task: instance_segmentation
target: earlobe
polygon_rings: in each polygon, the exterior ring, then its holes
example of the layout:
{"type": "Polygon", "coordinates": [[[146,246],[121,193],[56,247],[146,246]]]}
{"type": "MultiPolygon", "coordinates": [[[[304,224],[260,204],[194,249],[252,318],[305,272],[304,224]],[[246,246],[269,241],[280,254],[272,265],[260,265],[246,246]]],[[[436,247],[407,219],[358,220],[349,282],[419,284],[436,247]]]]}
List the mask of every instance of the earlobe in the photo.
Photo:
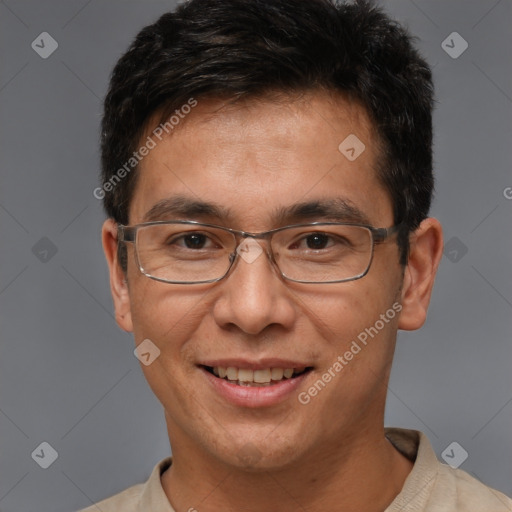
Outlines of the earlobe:
{"type": "Polygon", "coordinates": [[[443,245],[442,228],[438,220],[433,218],[426,218],[410,236],[410,249],[408,262],[404,274],[401,298],[403,307],[398,325],[399,329],[408,330],[414,330],[420,328],[425,322],[436,273],[442,256],[443,245]]]}
{"type": "Polygon", "coordinates": [[[102,243],[110,274],[110,285],[114,306],[116,320],[121,329],[129,332],[133,332],[133,327],[131,315],[131,310],[130,299],[126,274],[118,263],[117,238],[117,225],[113,219],[107,219],[104,223],[102,229],[102,243]]]}

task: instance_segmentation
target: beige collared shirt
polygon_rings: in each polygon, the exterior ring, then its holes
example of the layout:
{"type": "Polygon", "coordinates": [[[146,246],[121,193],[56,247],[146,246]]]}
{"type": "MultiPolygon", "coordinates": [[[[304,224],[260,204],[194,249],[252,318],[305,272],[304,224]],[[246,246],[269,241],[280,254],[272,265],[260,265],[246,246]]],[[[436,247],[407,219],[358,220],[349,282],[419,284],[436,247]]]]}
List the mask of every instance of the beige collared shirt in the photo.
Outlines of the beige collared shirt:
{"type": "MultiPolygon", "coordinates": [[[[394,428],[386,428],[386,437],[399,451],[414,462],[414,466],[407,478],[402,489],[385,512],[512,512],[512,500],[503,494],[486,486],[462,470],[454,469],[438,461],[427,437],[419,431],[394,428]]],[[[143,484],[135,485],[120,493],[80,512],[175,512],[168,500],[161,484],[160,477],[172,462],[170,456],[156,465],[147,481],[143,484]]]]}

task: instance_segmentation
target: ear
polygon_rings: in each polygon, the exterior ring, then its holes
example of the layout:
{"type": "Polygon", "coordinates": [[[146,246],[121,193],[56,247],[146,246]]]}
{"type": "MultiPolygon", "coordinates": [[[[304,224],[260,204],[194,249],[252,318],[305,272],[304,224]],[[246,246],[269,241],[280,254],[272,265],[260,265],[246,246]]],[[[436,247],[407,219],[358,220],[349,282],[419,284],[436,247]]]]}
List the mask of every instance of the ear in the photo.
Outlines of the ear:
{"type": "Polygon", "coordinates": [[[436,273],[442,256],[443,246],[442,228],[438,220],[433,218],[426,218],[410,236],[410,248],[408,262],[405,270],[401,295],[402,299],[402,309],[399,320],[398,329],[413,330],[420,328],[425,322],[436,273]]]}
{"type": "Polygon", "coordinates": [[[128,286],[125,273],[118,262],[117,251],[118,242],[117,241],[117,225],[113,219],[107,219],[104,223],[102,229],[102,242],[110,274],[110,286],[114,304],[116,321],[122,329],[129,332],[133,331],[130,301],[128,286]]]}

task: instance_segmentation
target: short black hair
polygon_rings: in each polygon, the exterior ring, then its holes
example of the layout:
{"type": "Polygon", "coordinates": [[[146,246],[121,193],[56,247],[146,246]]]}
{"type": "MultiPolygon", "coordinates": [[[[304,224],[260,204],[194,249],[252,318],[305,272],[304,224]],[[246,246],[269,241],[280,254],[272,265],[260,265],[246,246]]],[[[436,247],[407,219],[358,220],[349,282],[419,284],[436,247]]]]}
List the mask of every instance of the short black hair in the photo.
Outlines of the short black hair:
{"type": "Polygon", "coordinates": [[[381,149],[378,161],[377,175],[391,198],[395,223],[403,226],[398,241],[401,251],[400,263],[407,263],[408,236],[428,214],[434,186],[432,167],[432,125],[433,87],[430,67],[413,46],[413,39],[407,30],[371,2],[364,0],[343,3],[332,0],[190,0],[141,30],[114,68],[105,100],[101,139],[102,195],[105,212],[118,223],[127,224],[130,204],[137,178],[136,161],[132,158],[153,116],[160,115],[162,119],[183,106],[204,97],[217,97],[232,100],[249,99],[277,93],[298,93],[323,89],[341,93],[363,105],[379,137],[381,149]]]}

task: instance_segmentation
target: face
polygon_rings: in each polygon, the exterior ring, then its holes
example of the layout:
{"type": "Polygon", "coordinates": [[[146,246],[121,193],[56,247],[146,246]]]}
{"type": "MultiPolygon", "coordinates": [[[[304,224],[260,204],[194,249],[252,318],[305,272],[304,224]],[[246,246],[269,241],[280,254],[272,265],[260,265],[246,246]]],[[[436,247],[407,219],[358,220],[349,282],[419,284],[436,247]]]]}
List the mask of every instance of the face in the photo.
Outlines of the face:
{"type": "MultiPolygon", "coordinates": [[[[403,273],[394,236],[386,242],[376,246],[369,273],[359,280],[330,284],[302,284],[284,280],[264,252],[250,263],[239,257],[227,277],[217,283],[186,285],[161,283],[142,275],[135,261],[133,244],[128,244],[127,285],[111,257],[112,282],[117,319],[123,328],[134,333],[136,345],[149,338],[161,351],[152,364],[142,367],[151,388],[164,406],[172,444],[197,446],[208,457],[236,467],[280,468],[325,452],[342,440],[348,443],[382,423],[386,388],[404,294],[403,273]],[[259,369],[259,375],[276,377],[267,386],[242,386],[212,374],[219,366],[240,369],[239,376],[259,369]],[[297,375],[285,379],[282,370],[296,370],[297,375]]],[[[131,225],[146,222],[152,209],[152,220],[194,220],[251,232],[264,231],[290,224],[328,220],[366,221],[377,228],[393,226],[391,199],[376,177],[377,142],[370,123],[361,106],[318,93],[296,100],[251,102],[227,107],[219,101],[200,101],[180,127],[162,141],[143,159],[129,215],[131,225]],[[298,203],[331,201],[336,200],[350,206],[334,219],[312,209],[299,217],[276,217],[298,203]],[[177,196],[217,206],[219,217],[206,211],[182,212],[167,207],[177,196]],[[364,151],[352,162],[337,147],[352,133],[366,145],[364,151]]],[[[103,231],[108,253],[115,254],[115,229],[108,220],[103,231]]]]}

